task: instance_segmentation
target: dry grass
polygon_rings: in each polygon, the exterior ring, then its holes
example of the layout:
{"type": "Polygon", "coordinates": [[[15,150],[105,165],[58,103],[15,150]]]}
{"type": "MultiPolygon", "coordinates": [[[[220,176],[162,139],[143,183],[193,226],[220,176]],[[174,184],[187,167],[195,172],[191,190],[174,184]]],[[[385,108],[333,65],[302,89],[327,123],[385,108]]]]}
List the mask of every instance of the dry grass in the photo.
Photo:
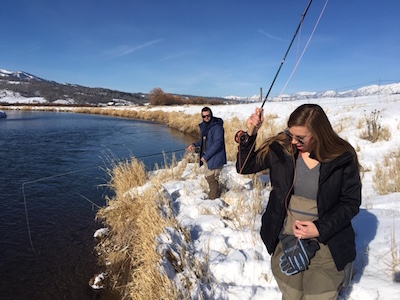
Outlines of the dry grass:
{"type": "MultiPolygon", "coordinates": [[[[108,286],[120,293],[123,299],[191,299],[191,293],[195,278],[203,284],[210,284],[211,289],[216,279],[210,278],[209,267],[209,244],[201,260],[192,256],[188,248],[191,241],[190,232],[184,229],[174,217],[172,203],[163,191],[162,184],[169,181],[180,178],[188,163],[196,159],[194,154],[187,154],[179,163],[173,158],[171,162],[165,161],[163,168],[146,174],[144,165],[133,158],[129,161],[114,163],[108,173],[111,178],[109,186],[115,191],[115,197],[109,201],[109,205],[98,212],[97,218],[101,220],[109,230],[110,234],[101,240],[96,247],[101,265],[105,267],[108,274],[108,286]],[[183,242],[173,245],[174,249],[170,248],[159,250],[158,238],[166,232],[166,228],[172,228],[182,236],[183,242]],[[167,276],[163,268],[167,260],[181,279],[181,286],[176,286],[175,282],[167,276]]],[[[262,185],[254,176],[252,190],[251,203],[245,204],[246,215],[251,212],[247,225],[243,223],[243,207],[237,206],[234,212],[242,226],[249,226],[254,227],[262,208],[262,185]]]]}
{"type": "MultiPolygon", "coordinates": [[[[179,179],[186,167],[189,162],[198,162],[198,156],[192,153],[188,153],[180,160],[182,161],[177,161],[174,153],[170,162],[167,161],[167,157],[168,156],[164,155],[164,166],[160,167],[157,164],[155,167],[155,171],[152,175],[150,179],[152,185],[159,190],[163,189],[162,188],[162,184],[167,181],[179,179]]],[[[199,170],[199,164],[196,164],[196,166],[199,170]]]]}
{"type": "Polygon", "coordinates": [[[225,141],[227,156],[228,161],[232,161],[236,160],[236,156],[238,147],[238,145],[235,141],[235,134],[240,130],[245,130],[246,126],[246,120],[239,120],[239,118],[235,117],[228,121],[224,121],[225,141]]]}
{"type": "Polygon", "coordinates": [[[346,117],[342,117],[333,127],[334,131],[339,134],[340,133],[344,130],[352,125],[353,119],[352,117],[348,116],[346,117]]]}
{"type": "Polygon", "coordinates": [[[109,205],[98,212],[97,218],[102,220],[109,229],[111,233],[96,246],[102,265],[107,266],[107,271],[112,288],[120,292],[123,298],[136,299],[176,299],[179,295],[178,290],[166,275],[160,272],[160,255],[157,251],[157,238],[165,229],[169,222],[160,212],[161,199],[157,189],[147,189],[140,192],[127,193],[133,188],[138,187],[146,182],[145,169],[144,165],[133,158],[131,162],[127,161],[116,164],[113,170],[109,171],[111,177],[110,186],[115,190],[115,197],[109,201],[109,205]]]}
{"type": "Polygon", "coordinates": [[[208,269],[207,260],[200,261],[192,257],[188,257],[184,244],[191,242],[190,233],[181,226],[174,217],[170,199],[163,192],[162,184],[173,179],[179,179],[186,167],[187,163],[193,160],[193,155],[189,154],[178,163],[174,157],[170,163],[165,160],[165,166],[146,175],[144,164],[133,158],[131,160],[113,164],[108,173],[111,178],[109,186],[115,191],[115,197],[109,201],[109,205],[98,212],[97,218],[101,220],[109,230],[109,234],[98,243],[96,250],[99,255],[100,264],[105,267],[108,274],[108,286],[120,293],[123,299],[190,299],[189,292],[193,283],[188,279],[182,278],[184,289],[180,288],[164,273],[162,265],[164,261],[168,261],[174,268],[177,273],[186,272],[192,272],[191,278],[198,278],[202,280],[208,277],[208,269]],[[166,228],[172,228],[183,237],[182,246],[173,245],[179,247],[179,251],[165,250],[159,250],[158,238],[166,232],[166,228]]]}
{"type": "Polygon", "coordinates": [[[75,110],[75,112],[80,113],[87,113],[94,114],[107,115],[117,117],[122,117],[142,120],[155,122],[159,123],[164,124],[170,127],[191,135],[198,136],[200,133],[198,125],[202,120],[192,115],[185,114],[181,112],[167,112],[160,110],[141,109],[139,110],[124,109],[106,108],[80,108],[75,110]]]}
{"type": "Polygon", "coordinates": [[[374,183],[374,187],[378,192],[379,194],[383,195],[400,191],[400,150],[396,150],[385,156],[383,162],[376,164],[376,169],[375,174],[373,177],[374,183]]]}
{"type": "Polygon", "coordinates": [[[135,187],[140,186],[146,183],[147,179],[147,175],[145,170],[145,166],[143,162],[133,158],[129,161],[127,158],[125,161],[117,161],[113,160],[111,163],[111,169],[107,169],[108,176],[110,177],[109,186],[112,190],[120,192],[121,191],[127,191],[135,187]]]}
{"type": "Polygon", "coordinates": [[[388,141],[391,137],[391,133],[389,128],[380,124],[379,120],[381,117],[381,112],[374,109],[369,115],[365,115],[363,119],[359,120],[358,126],[360,129],[364,128],[360,134],[360,138],[370,141],[374,143],[378,141],[388,141]]]}
{"type": "Polygon", "coordinates": [[[399,244],[396,240],[396,226],[394,218],[393,221],[393,226],[390,232],[385,239],[391,239],[387,241],[390,243],[390,249],[385,248],[378,250],[374,249],[373,253],[369,252],[368,254],[371,255],[371,254],[375,255],[377,260],[381,262],[383,267],[378,270],[385,273],[385,275],[392,278],[394,282],[400,282],[400,251],[399,244]]]}
{"type": "Polygon", "coordinates": [[[396,282],[400,282],[400,249],[396,241],[396,236],[395,223],[393,223],[393,229],[391,243],[391,260],[392,258],[391,264],[391,268],[393,275],[393,280],[396,282]]]}
{"type": "Polygon", "coordinates": [[[258,227],[257,223],[259,220],[260,215],[263,209],[263,195],[264,187],[262,182],[260,179],[259,174],[243,175],[250,179],[251,193],[246,201],[246,194],[243,190],[243,185],[239,185],[236,187],[231,187],[230,191],[225,195],[224,200],[229,206],[221,210],[221,217],[232,221],[235,228],[239,230],[245,230],[249,227],[253,232],[258,227]]]}
{"type": "MultiPolygon", "coordinates": [[[[133,110],[102,108],[81,108],[75,110],[75,112],[107,115],[145,120],[161,123],[185,133],[196,137],[200,137],[199,123],[202,122],[201,118],[197,116],[185,114],[181,112],[165,112],[161,110],[154,111],[146,109],[137,110],[133,110]]],[[[225,140],[226,151],[228,160],[232,161],[236,159],[237,149],[237,144],[234,139],[236,132],[240,130],[246,130],[246,126],[247,120],[240,120],[236,117],[229,120],[224,120],[225,140]]],[[[269,114],[264,117],[265,119],[263,125],[259,131],[257,141],[257,146],[267,137],[276,134],[285,128],[285,124],[276,124],[277,115],[269,114]]]]}
{"type": "Polygon", "coordinates": [[[256,228],[255,223],[257,221],[258,221],[263,209],[263,192],[265,189],[264,184],[260,179],[259,175],[254,175],[253,180],[253,186],[251,198],[251,203],[249,204],[249,208],[250,214],[252,218],[252,229],[256,228]]]}

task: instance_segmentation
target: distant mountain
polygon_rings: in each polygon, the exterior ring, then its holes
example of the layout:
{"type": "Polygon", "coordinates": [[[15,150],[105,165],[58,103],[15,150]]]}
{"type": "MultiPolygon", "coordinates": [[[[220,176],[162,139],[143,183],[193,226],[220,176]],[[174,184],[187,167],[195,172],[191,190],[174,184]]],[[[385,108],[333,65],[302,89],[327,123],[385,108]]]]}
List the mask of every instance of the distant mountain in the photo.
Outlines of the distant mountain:
{"type": "Polygon", "coordinates": [[[123,105],[130,105],[135,104],[140,105],[148,102],[147,94],[141,93],[128,93],[102,88],[94,88],[86,87],[74,84],[61,84],[54,81],[46,80],[23,71],[11,71],[0,69],[0,102],[13,103],[17,103],[26,97],[27,100],[23,103],[49,103],[66,104],[85,105],[89,104],[93,105],[106,104],[111,102],[123,105]]]}
{"type": "MultiPolygon", "coordinates": [[[[54,81],[47,80],[22,71],[11,71],[0,69],[0,103],[14,104],[19,103],[24,104],[28,103],[33,104],[40,103],[44,104],[85,105],[141,105],[149,103],[148,94],[144,93],[128,93],[102,88],[93,88],[82,86],[75,84],[61,84],[54,81]]],[[[220,97],[211,97],[187,95],[178,95],[185,99],[192,98],[194,99],[198,98],[206,101],[201,103],[217,101],[224,103],[229,101],[220,97]]]]}
{"type": "Polygon", "coordinates": [[[14,80],[18,81],[23,80],[28,80],[45,81],[45,80],[36,76],[30,74],[26,72],[20,71],[15,71],[15,72],[2,69],[0,69],[0,79],[6,79],[10,81],[14,80]]]}

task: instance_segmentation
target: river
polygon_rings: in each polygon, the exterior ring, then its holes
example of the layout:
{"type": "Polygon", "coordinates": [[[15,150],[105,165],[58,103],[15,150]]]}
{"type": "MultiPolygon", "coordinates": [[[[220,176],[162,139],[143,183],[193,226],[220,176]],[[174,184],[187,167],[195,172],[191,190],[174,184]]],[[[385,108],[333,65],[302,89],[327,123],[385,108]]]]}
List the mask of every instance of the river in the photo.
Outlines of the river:
{"type": "Polygon", "coordinates": [[[178,157],[183,154],[187,145],[193,142],[194,138],[159,124],[123,118],[82,114],[53,112],[15,111],[9,110],[6,119],[0,120],[0,287],[1,299],[111,299],[119,298],[110,291],[93,291],[88,284],[88,280],[103,269],[98,265],[94,251],[95,241],[92,234],[103,225],[95,219],[97,205],[104,206],[106,196],[112,196],[112,192],[107,187],[108,178],[106,171],[112,159],[125,160],[133,155],[144,162],[148,169],[152,169],[155,163],[162,165],[164,161],[162,152],[169,154],[175,152],[178,157]]]}

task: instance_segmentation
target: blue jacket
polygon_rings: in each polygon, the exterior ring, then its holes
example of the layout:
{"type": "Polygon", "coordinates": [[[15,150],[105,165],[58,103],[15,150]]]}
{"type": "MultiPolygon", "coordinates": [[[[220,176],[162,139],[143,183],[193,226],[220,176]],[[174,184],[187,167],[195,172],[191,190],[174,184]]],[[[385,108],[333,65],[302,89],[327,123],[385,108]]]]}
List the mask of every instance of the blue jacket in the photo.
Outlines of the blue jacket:
{"type": "MultiPolygon", "coordinates": [[[[201,139],[194,144],[196,147],[200,147],[200,158],[204,157],[207,163],[209,169],[216,169],[222,167],[227,161],[224,134],[223,121],[221,118],[213,117],[212,118],[209,123],[203,122],[199,124],[200,129],[201,133],[201,139]]],[[[200,161],[200,165],[202,165],[202,161],[200,161]]]]}

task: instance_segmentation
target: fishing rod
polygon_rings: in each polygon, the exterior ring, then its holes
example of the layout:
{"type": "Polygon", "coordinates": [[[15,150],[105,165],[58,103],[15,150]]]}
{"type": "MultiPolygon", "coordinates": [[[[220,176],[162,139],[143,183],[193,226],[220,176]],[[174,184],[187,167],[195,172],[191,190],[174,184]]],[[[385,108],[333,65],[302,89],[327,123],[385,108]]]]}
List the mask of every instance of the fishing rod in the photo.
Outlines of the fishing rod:
{"type": "MultiPolygon", "coordinates": [[[[302,25],[310,6],[312,2],[312,0],[310,0],[303,14],[299,24],[293,37],[285,54],[275,75],[263,102],[260,108],[260,116],[261,114],[264,106],[267,100],[275,82],[285,61],[294,41],[302,25]]],[[[236,133],[235,137],[235,141],[239,143],[244,143],[248,141],[249,136],[253,135],[255,128],[253,124],[248,130],[247,132],[240,130],[236,133]]]]}

